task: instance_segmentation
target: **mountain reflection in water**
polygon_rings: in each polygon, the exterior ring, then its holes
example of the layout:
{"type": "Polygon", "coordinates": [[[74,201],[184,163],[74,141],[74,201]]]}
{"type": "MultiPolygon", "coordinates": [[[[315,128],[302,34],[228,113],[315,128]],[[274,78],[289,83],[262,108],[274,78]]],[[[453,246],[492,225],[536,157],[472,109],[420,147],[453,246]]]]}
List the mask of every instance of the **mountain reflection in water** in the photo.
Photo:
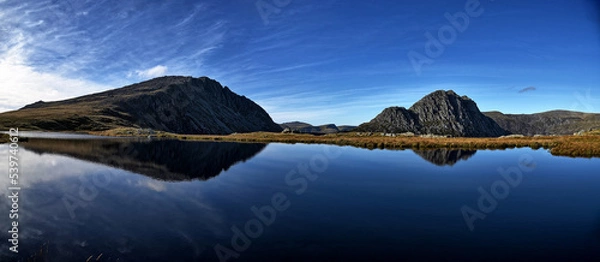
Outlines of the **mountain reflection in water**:
{"type": "Polygon", "coordinates": [[[473,156],[476,152],[476,150],[452,149],[433,149],[429,150],[413,150],[416,154],[429,162],[439,166],[443,166],[447,165],[452,166],[461,160],[466,160],[473,156]]]}
{"type": "Polygon", "coordinates": [[[181,181],[198,179],[206,180],[216,176],[238,162],[248,160],[265,148],[266,144],[250,143],[204,142],[190,142],[175,140],[121,139],[109,139],[63,140],[41,139],[30,139],[30,141],[21,145],[25,148],[38,154],[49,153],[63,155],[106,165],[144,175],[160,180],[171,181],[181,181]]]}
{"type": "MultiPolygon", "coordinates": [[[[174,140],[124,139],[85,139],[81,140],[32,138],[29,142],[21,144],[27,149],[39,154],[48,153],[68,156],[117,168],[144,175],[160,180],[169,181],[206,180],[216,176],[238,162],[248,160],[256,155],[265,148],[267,144],[257,143],[211,142],[198,142],[174,140]]],[[[429,150],[413,150],[413,152],[425,160],[437,166],[452,166],[461,160],[467,160],[475,154],[477,150],[451,149],[431,149],[429,150]]]]}

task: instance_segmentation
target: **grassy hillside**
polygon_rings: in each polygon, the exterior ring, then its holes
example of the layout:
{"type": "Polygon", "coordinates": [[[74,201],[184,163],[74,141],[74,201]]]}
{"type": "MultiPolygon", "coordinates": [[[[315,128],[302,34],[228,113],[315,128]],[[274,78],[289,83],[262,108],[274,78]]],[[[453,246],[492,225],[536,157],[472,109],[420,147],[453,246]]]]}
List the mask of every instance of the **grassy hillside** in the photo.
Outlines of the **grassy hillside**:
{"type": "Polygon", "coordinates": [[[25,109],[4,113],[0,115],[0,129],[6,129],[17,126],[21,130],[68,130],[76,132],[81,131],[96,131],[113,129],[119,127],[138,127],[120,118],[103,114],[96,103],[90,103],[82,103],[76,107],[72,107],[68,105],[59,105],[48,107],[43,110],[29,109],[25,109]]]}

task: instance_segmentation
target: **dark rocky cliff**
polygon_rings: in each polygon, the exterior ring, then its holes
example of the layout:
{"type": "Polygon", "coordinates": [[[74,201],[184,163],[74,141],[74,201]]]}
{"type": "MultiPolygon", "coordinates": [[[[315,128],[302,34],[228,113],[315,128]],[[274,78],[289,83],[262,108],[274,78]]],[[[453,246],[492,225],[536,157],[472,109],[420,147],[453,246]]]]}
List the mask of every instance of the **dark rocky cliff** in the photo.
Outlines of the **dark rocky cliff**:
{"type": "Polygon", "coordinates": [[[507,134],[495,121],[480,112],[475,102],[466,96],[460,96],[451,90],[449,91],[438,90],[424,97],[408,109],[401,107],[390,107],[385,109],[372,120],[359,126],[355,131],[378,132],[389,132],[393,133],[412,132],[416,134],[425,134],[446,135],[464,137],[495,137],[507,134]]]}

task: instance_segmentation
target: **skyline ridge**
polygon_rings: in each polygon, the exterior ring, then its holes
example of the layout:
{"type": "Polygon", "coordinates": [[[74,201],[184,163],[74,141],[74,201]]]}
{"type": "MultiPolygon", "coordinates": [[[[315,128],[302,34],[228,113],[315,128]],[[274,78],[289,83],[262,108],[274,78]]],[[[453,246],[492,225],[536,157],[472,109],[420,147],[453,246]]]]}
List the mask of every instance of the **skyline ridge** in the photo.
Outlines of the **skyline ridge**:
{"type": "MultiPolygon", "coordinates": [[[[170,79],[178,79],[180,80],[189,78],[192,79],[207,79],[210,81],[214,81],[220,84],[219,80],[206,76],[195,77],[191,76],[166,75],[130,84],[124,86],[82,95],[77,97],[68,98],[60,100],[48,101],[39,100],[33,103],[24,105],[14,110],[0,112],[0,114],[38,106],[46,104],[80,100],[82,98],[91,97],[125,88],[136,88],[140,85],[146,83],[152,83],[153,81],[170,79]]],[[[440,92],[446,94],[452,94],[475,102],[479,108],[481,105],[476,102],[472,97],[466,94],[460,94],[451,89],[446,90],[442,89],[430,91],[407,106],[401,105],[388,105],[381,108],[382,110],[386,108],[393,107],[408,109],[422,99],[432,94],[440,92]]],[[[524,115],[541,114],[553,112],[561,112],[559,111],[591,114],[600,114],[600,112],[589,112],[557,108],[539,112],[527,113],[508,113],[498,110],[491,110],[487,111],[481,110],[482,113],[491,113],[498,112],[507,115],[524,115]]],[[[341,123],[333,122],[333,121],[322,123],[315,123],[299,119],[291,120],[283,122],[279,122],[274,119],[274,123],[283,124],[293,122],[301,122],[308,123],[314,126],[319,126],[331,124],[342,125],[355,125],[353,124],[341,123]]],[[[372,117],[365,120],[355,126],[368,122],[372,117]]],[[[221,85],[223,89],[232,90],[226,85],[221,85]]],[[[238,94],[242,97],[246,97],[254,101],[252,98],[242,94],[238,94]]],[[[272,114],[267,111],[270,116],[272,114]]],[[[261,107],[263,106],[257,103],[261,107]]]]}

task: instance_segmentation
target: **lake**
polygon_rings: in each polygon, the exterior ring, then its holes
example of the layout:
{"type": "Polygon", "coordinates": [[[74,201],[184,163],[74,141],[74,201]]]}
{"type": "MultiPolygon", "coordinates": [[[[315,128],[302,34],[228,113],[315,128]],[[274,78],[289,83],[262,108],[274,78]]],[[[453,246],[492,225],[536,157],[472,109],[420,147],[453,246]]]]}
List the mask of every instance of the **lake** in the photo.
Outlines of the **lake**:
{"type": "MultiPolygon", "coordinates": [[[[540,260],[599,261],[600,254],[600,159],[556,157],[543,150],[520,149],[502,150],[431,150],[415,151],[373,150],[325,145],[226,143],[138,139],[68,139],[58,140],[32,138],[20,144],[19,239],[19,256],[13,255],[6,240],[2,241],[0,261],[33,258],[43,261],[207,261],[428,261],[450,260],[473,261],[540,260]]],[[[3,196],[0,224],[6,238],[11,227],[8,176],[2,175],[0,192],[3,196]]],[[[8,170],[9,145],[0,145],[0,170],[8,170]]]]}

